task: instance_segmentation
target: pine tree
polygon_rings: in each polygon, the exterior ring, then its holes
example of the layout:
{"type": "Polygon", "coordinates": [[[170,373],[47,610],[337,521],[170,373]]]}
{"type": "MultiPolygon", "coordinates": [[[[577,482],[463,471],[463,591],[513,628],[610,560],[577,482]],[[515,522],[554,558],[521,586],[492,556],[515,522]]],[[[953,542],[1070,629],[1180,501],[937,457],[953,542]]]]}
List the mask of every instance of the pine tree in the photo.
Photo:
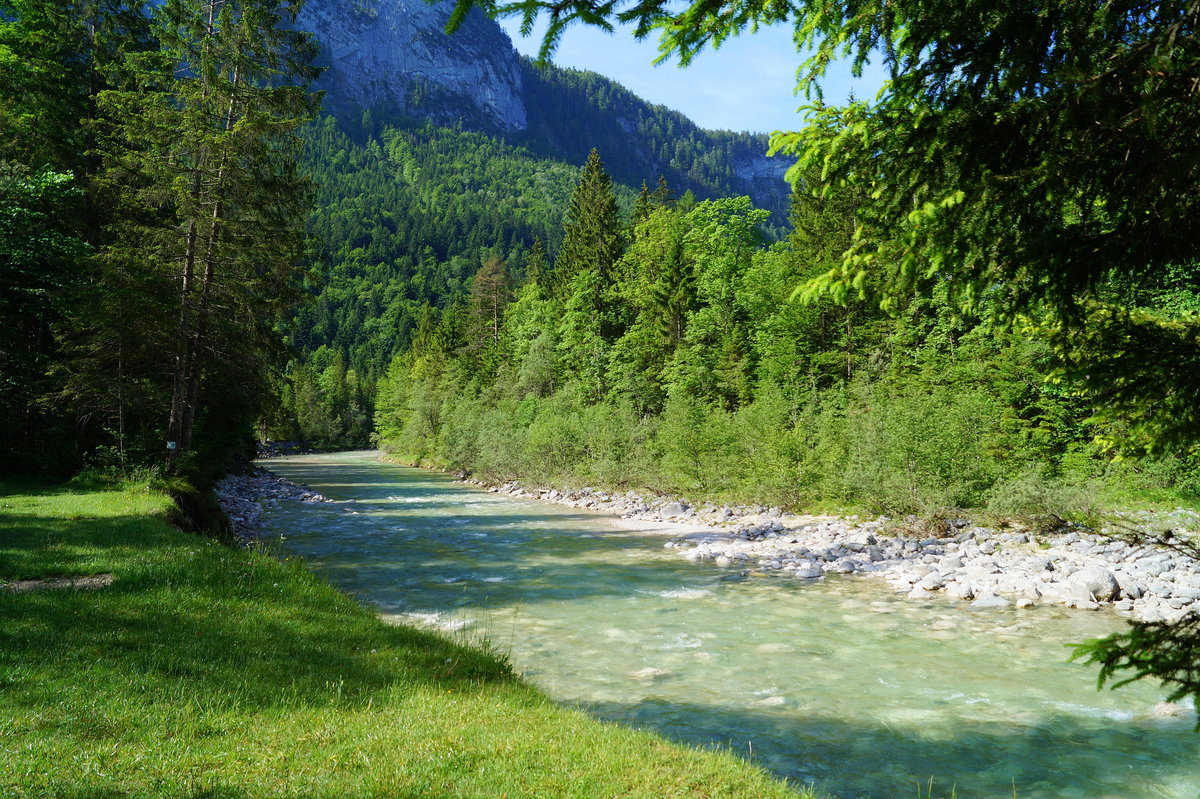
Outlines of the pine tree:
{"type": "MultiPolygon", "coordinates": [[[[125,201],[129,210],[109,230],[113,241],[101,252],[102,280],[117,284],[127,270],[151,270],[157,282],[173,285],[169,306],[157,298],[145,298],[145,315],[162,327],[172,377],[166,435],[173,444],[168,463],[174,468],[179,455],[191,450],[205,378],[219,375],[226,388],[250,397],[266,391],[265,374],[282,347],[270,327],[288,299],[291,271],[303,247],[303,219],[310,205],[308,181],[298,172],[299,148],[293,131],[316,111],[314,98],[304,86],[317,74],[309,64],[316,51],[310,37],[292,28],[299,5],[275,0],[167,0],[156,11],[157,51],[130,54],[125,65],[125,85],[99,95],[104,124],[105,184],[125,201]],[[230,384],[228,376],[237,374],[243,381],[230,384]]],[[[228,396],[221,401],[239,414],[210,414],[205,428],[213,437],[252,421],[239,416],[254,413],[254,402],[236,403],[228,396]]]]}

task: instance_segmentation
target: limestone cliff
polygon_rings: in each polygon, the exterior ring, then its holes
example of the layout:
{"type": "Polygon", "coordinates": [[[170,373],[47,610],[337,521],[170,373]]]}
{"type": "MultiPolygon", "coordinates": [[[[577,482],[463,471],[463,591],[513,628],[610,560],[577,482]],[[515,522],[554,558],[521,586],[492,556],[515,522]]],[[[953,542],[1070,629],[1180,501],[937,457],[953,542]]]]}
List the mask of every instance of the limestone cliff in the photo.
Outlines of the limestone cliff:
{"type": "Polygon", "coordinates": [[[322,47],[321,65],[328,67],[318,86],[327,91],[327,108],[338,112],[364,108],[428,118],[443,122],[462,121],[470,127],[516,131],[527,127],[518,58],[507,37],[499,27],[476,9],[453,37],[442,32],[453,4],[452,0],[431,4],[418,0],[308,0],[298,22],[300,28],[314,32],[322,47]]]}

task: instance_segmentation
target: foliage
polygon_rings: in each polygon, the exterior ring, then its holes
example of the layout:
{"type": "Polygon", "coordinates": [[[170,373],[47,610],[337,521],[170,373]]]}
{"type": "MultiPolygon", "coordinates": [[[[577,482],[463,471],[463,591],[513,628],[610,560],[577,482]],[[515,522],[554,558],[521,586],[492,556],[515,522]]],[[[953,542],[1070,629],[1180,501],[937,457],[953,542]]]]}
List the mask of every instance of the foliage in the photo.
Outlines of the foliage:
{"type": "MultiPolygon", "coordinates": [[[[1019,322],[1048,335],[1065,377],[1097,407],[1095,432],[1113,448],[1126,443],[1105,435],[1106,427],[1134,438],[1127,450],[1164,450],[1191,457],[1200,440],[1195,373],[1200,345],[1194,274],[1200,255],[1196,186],[1200,179],[1200,106],[1195,102],[1200,71],[1200,6],[1193,0],[1092,3],[1058,1],[1032,6],[983,0],[790,4],[751,0],[694,0],[681,6],[661,0],[596,3],[585,0],[458,0],[448,27],[454,29],[473,5],[497,15],[517,15],[528,32],[544,13],[547,24],[541,55],[546,60],[568,25],[579,22],[611,30],[614,22],[636,22],[638,37],[659,31],[663,58],[674,54],[685,64],[701,50],[764,24],[791,23],[798,47],[812,53],[800,67],[801,88],[815,98],[805,130],[775,135],[772,150],[799,157],[789,176],[799,190],[815,185],[824,199],[855,194],[852,235],[838,259],[805,283],[806,298],[868,299],[903,316],[914,296],[940,290],[948,308],[1011,326],[1019,322]],[[874,101],[829,108],[821,102],[820,81],[830,61],[848,55],[857,71],[872,57],[884,61],[891,78],[874,101]]],[[[1196,694],[1197,630],[1187,618],[1178,624],[1143,627],[1090,651],[1106,678],[1119,669],[1166,679],[1196,694]]],[[[982,395],[979,420],[1005,419],[1001,430],[1043,445],[1031,461],[1050,459],[1050,473],[1061,466],[1063,444],[1079,446],[1065,427],[1055,427],[1016,391],[1006,404],[982,395]]],[[[951,485],[906,454],[916,486],[935,474],[942,485],[951,485]]],[[[961,486],[976,497],[993,475],[961,486]]],[[[913,449],[902,437],[883,449],[904,454],[913,449]]],[[[894,480],[906,471],[893,462],[882,474],[894,480]]],[[[989,447],[999,455],[1013,445],[1001,439],[989,447]]],[[[899,425],[905,431],[923,429],[910,418],[899,425]]]]}
{"type": "Polygon", "coordinates": [[[15,0],[0,7],[0,62],[6,77],[0,96],[0,163],[6,163],[4,208],[6,264],[13,268],[3,301],[23,300],[0,379],[21,384],[11,409],[30,435],[46,439],[45,451],[25,446],[42,468],[68,470],[85,461],[129,466],[163,458],[165,440],[175,441],[178,465],[205,476],[245,454],[250,427],[267,403],[269,374],[282,352],[274,326],[287,301],[302,248],[301,222],[310,202],[291,131],[314,109],[303,84],[314,78],[310,37],[290,27],[299,6],[287,0],[170,0],[158,4],[93,2],[68,4],[15,0]],[[24,179],[6,164],[18,161],[48,165],[24,179]]]}
{"type": "Polygon", "coordinates": [[[52,385],[47,375],[53,362],[53,330],[69,310],[68,298],[80,279],[79,261],[90,249],[66,221],[81,204],[81,195],[70,175],[45,169],[32,173],[24,166],[0,161],[0,317],[6,321],[0,332],[0,457],[13,466],[44,467],[55,458],[63,458],[65,432],[50,419],[41,401],[52,385]]]}
{"type": "MultiPolygon", "coordinates": [[[[800,304],[788,300],[799,277],[819,271],[838,255],[827,238],[845,230],[851,202],[820,203],[798,192],[796,215],[806,223],[787,244],[765,247],[755,228],[766,216],[743,197],[692,204],[648,200],[639,220],[623,233],[629,246],[612,268],[607,291],[591,271],[578,273],[564,296],[547,295],[539,281],[527,281],[507,307],[499,336],[491,341],[496,369],[478,370],[470,325],[459,325],[454,306],[430,310],[429,334],[394,361],[380,384],[376,426],[381,444],[404,458],[505,479],[599,483],[796,506],[853,507],[892,514],[947,514],[991,504],[996,512],[1081,518],[1091,508],[1077,501],[1091,481],[1119,472],[1093,437],[1121,429],[1092,422],[1091,399],[1050,379],[1051,347],[989,327],[957,312],[944,289],[911,300],[901,316],[888,319],[866,305],[800,304]]],[[[1160,485],[1192,491],[1186,465],[1162,471],[1160,485]]],[[[1126,475],[1130,486],[1150,486],[1150,470],[1126,475]]]]}
{"type": "MultiPolygon", "coordinates": [[[[441,309],[467,294],[472,276],[490,258],[504,259],[515,283],[538,272],[544,292],[554,289],[551,265],[563,245],[565,217],[582,156],[598,143],[619,181],[611,187],[624,214],[635,204],[629,185],[666,174],[675,185],[714,198],[734,188],[753,189],[778,212],[766,230],[775,237],[782,214],[782,199],[771,187],[752,185],[737,176],[738,165],[762,154],[765,137],[702,131],[676,113],[647,104],[600,76],[549,67],[528,69],[526,85],[531,121],[526,133],[498,136],[443,127],[424,121],[365,113],[359,118],[325,116],[305,129],[306,164],[319,188],[309,227],[321,251],[308,288],[313,300],[297,308],[290,340],[299,353],[280,386],[284,406],[268,425],[272,437],[298,437],[333,446],[362,446],[368,443],[360,431],[351,432],[324,396],[314,406],[296,407],[293,398],[312,393],[290,383],[306,379],[301,363],[324,370],[336,349],[361,385],[368,416],[375,384],[394,356],[409,350],[426,307],[441,309]]],[[[662,177],[654,196],[673,192],[662,177]]],[[[622,321],[606,320],[607,329],[622,321]]]]}

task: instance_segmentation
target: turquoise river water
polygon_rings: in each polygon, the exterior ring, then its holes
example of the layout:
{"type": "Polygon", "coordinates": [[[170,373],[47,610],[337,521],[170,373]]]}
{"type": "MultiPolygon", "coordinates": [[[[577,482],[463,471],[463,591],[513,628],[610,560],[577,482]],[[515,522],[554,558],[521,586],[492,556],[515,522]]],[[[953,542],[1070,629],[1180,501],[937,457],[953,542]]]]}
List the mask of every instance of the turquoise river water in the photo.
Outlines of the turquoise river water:
{"type": "Polygon", "coordinates": [[[911,601],[895,594],[881,581],[839,577],[813,584],[771,575],[736,581],[737,573],[687,561],[661,546],[668,539],[603,515],[494,494],[456,483],[448,476],[380,463],[371,452],[271,459],[268,468],[337,501],[317,504],[286,503],[264,514],[265,535],[345,591],[376,607],[384,618],[486,637],[510,657],[516,668],[558,701],[581,707],[598,717],[640,727],[692,744],[727,748],[778,774],[836,797],[913,797],[932,776],[944,796],[952,785],[961,799],[984,797],[1123,799],[1200,797],[1200,739],[1191,718],[1163,718],[1152,712],[1164,692],[1148,683],[1097,692],[1093,668],[1067,662],[1067,644],[1117,631],[1124,623],[1114,614],[1039,607],[1023,610],[973,610],[955,601],[911,601]]]}

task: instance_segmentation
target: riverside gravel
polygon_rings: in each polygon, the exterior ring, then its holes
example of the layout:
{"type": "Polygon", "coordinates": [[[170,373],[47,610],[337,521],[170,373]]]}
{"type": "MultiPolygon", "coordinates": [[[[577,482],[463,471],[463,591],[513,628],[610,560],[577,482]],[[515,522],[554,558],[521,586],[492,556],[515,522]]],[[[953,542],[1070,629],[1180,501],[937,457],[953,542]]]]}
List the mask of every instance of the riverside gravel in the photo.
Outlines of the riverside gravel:
{"type": "MultiPolygon", "coordinates": [[[[1108,607],[1141,621],[1173,621],[1200,610],[1200,552],[1186,531],[1200,527],[1200,515],[1182,509],[1160,517],[1127,514],[1120,531],[1097,532],[1080,529],[1040,535],[1016,526],[1001,529],[976,525],[965,519],[952,520],[939,536],[914,534],[914,518],[901,522],[883,517],[865,521],[856,516],[796,515],[760,506],[694,506],[682,498],[648,497],[634,492],[612,493],[585,487],[578,489],[531,488],[514,481],[499,485],[462,480],[490,491],[616,515],[625,519],[678,524],[685,532],[663,544],[691,562],[708,562],[750,576],[776,574],[807,581],[824,579],[831,575],[860,575],[885,580],[897,591],[914,600],[940,599],[968,603],[972,607],[1028,607],[1045,602],[1089,611],[1108,607]],[[1152,532],[1149,522],[1168,529],[1171,533],[1152,532]]],[[[218,484],[217,493],[239,539],[248,546],[256,540],[261,512],[284,501],[320,503],[332,500],[260,468],[247,474],[227,477],[218,484]]]]}

